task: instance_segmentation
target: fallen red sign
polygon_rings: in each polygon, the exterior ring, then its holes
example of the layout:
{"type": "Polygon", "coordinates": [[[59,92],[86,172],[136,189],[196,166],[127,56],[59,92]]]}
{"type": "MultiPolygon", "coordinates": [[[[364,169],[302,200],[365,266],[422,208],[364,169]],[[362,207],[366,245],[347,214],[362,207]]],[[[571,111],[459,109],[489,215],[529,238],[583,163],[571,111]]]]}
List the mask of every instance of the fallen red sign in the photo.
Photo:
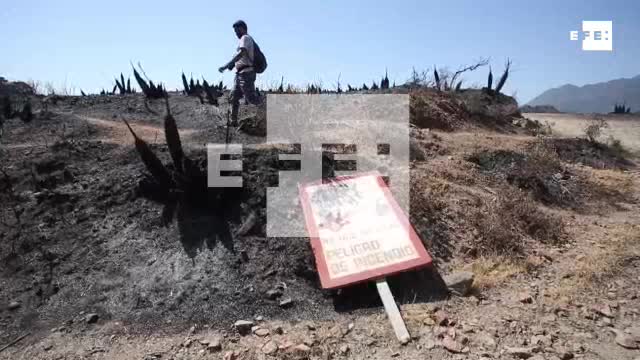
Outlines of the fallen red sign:
{"type": "Polygon", "coordinates": [[[372,279],[378,279],[407,270],[431,265],[432,260],[404,213],[395,200],[381,176],[377,173],[366,173],[361,175],[339,177],[327,183],[320,181],[305,184],[300,187],[300,198],[320,277],[322,288],[335,288],[372,279]]]}

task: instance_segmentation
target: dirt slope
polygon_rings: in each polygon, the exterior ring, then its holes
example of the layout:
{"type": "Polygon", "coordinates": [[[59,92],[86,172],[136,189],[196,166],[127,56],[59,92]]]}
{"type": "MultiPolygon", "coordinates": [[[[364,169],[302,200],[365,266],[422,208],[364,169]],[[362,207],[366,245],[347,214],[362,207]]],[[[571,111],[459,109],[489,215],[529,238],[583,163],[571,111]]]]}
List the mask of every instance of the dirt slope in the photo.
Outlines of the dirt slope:
{"type": "MultiPolygon", "coordinates": [[[[30,336],[0,354],[6,359],[145,358],[266,358],[388,357],[479,358],[484,354],[497,358],[512,358],[510,347],[526,347],[528,356],[567,358],[567,354],[597,359],[632,359],[638,352],[617,346],[609,328],[626,329],[637,323],[640,226],[640,177],[632,157],[623,166],[607,153],[600,154],[613,166],[604,170],[585,165],[558,149],[553,139],[542,141],[501,120],[499,128],[468,123],[463,131],[412,130],[414,150],[422,153],[412,164],[412,221],[436,261],[437,271],[413,272],[389,279],[415,341],[404,347],[396,344],[373,288],[365,285],[334,292],[320,291],[308,239],[267,239],[260,219],[245,235],[234,235],[254,210],[261,218],[265,187],[276,179],[278,164],[273,150],[251,150],[244,173],[250,193],[238,194],[239,206],[232,213],[204,208],[181,208],[170,223],[163,223],[163,205],[144,196],[139,185],[146,173],[122,120],[128,120],[134,129],[167,164],[170,158],[164,143],[161,102],[150,104],[150,112],[140,96],[62,99],[27,125],[16,119],[6,123],[1,145],[3,175],[0,186],[2,196],[0,302],[0,344],[6,344],[28,330],[30,336]],[[476,274],[475,297],[448,297],[439,275],[466,268],[476,274]],[[235,321],[255,319],[269,334],[255,330],[257,335],[241,336],[231,327],[235,321]],[[539,230],[554,224],[564,235],[557,239],[539,230]],[[450,316],[447,325],[441,318],[433,307],[440,307],[450,316]],[[206,347],[219,337],[222,349],[206,347]],[[590,309],[609,305],[612,313],[590,309]],[[292,299],[291,305],[280,306],[284,299],[292,299]]],[[[203,158],[205,143],[223,141],[225,105],[220,110],[183,96],[172,96],[171,104],[188,156],[203,158]]],[[[264,139],[234,131],[233,140],[254,145],[264,139]]]]}

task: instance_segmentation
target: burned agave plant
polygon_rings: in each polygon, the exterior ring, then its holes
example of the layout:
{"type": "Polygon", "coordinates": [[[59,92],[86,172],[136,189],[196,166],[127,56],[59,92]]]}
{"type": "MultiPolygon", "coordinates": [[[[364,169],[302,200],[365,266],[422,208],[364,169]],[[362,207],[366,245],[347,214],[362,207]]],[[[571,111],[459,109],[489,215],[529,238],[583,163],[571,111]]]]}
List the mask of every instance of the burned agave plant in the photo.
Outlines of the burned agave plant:
{"type": "Polygon", "coordinates": [[[166,98],[167,94],[166,90],[161,83],[156,86],[151,80],[147,78],[148,83],[142,77],[135,67],[132,65],[134,76],[137,82],[140,87],[146,98],[151,99],[157,99],[166,98]]]}
{"type": "Polygon", "coordinates": [[[123,75],[121,72],[119,81],[117,77],[115,78],[116,86],[116,87],[119,91],[120,95],[130,94],[134,94],[136,92],[135,91],[131,89],[130,79],[129,77],[125,83],[125,80],[123,75]]]}
{"type": "Polygon", "coordinates": [[[165,206],[162,215],[162,220],[166,224],[172,220],[177,209],[186,208],[223,209],[225,204],[238,194],[221,188],[209,188],[207,181],[206,160],[195,161],[186,156],[184,152],[175,119],[171,113],[168,98],[165,98],[166,106],[166,114],[164,120],[165,136],[168,149],[173,163],[167,166],[159,159],[148,144],[137,135],[129,123],[123,120],[134,138],[135,148],[148,172],[139,184],[140,195],[161,203],[165,206]]]}
{"type": "Polygon", "coordinates": [[[193,76],[188,82],[184,72],[181,74],[184,89],[183,91],[185,95],[190,96],[195,96],[199,98],[202,104],[207,103],[215,106],[219,105],[218,99],[223,95],[223,85],[221,81],[218,86],[214,85],[210,85],[204,78],[201,85],[198,79],[194,84],[193,76]]]}

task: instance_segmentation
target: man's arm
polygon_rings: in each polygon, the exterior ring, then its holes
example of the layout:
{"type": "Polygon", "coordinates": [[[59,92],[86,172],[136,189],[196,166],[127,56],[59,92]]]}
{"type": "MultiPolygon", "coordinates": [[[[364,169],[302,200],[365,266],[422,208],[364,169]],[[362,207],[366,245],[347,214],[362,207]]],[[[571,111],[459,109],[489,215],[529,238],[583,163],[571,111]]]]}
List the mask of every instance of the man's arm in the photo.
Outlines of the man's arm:
{"type": "Polygon", "coordinates": [[[239,49],[239,50],[233,58],[227,63],[219,68],[219,72],[223,73],[225,69],[231,70],[233,67],[236,61],[237,61],[243,56],[247,53],[247,49],[243,47],[239,49]]]}

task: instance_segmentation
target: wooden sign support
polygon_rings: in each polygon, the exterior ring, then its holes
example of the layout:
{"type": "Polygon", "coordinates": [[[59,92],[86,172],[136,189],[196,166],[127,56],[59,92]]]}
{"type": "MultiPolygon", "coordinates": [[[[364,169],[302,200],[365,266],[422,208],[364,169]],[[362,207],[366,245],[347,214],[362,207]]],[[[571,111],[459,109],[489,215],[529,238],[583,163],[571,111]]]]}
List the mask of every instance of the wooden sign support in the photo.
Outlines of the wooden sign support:
{"type": "Polygon", "coordinates": [[[383,303],[385,310],[393,328],[397,338],[403,344],[410,342],[410,336],[400,312],[396,304],[391,291],[385,278],[376,281],[377,289],[383,303]]]}

